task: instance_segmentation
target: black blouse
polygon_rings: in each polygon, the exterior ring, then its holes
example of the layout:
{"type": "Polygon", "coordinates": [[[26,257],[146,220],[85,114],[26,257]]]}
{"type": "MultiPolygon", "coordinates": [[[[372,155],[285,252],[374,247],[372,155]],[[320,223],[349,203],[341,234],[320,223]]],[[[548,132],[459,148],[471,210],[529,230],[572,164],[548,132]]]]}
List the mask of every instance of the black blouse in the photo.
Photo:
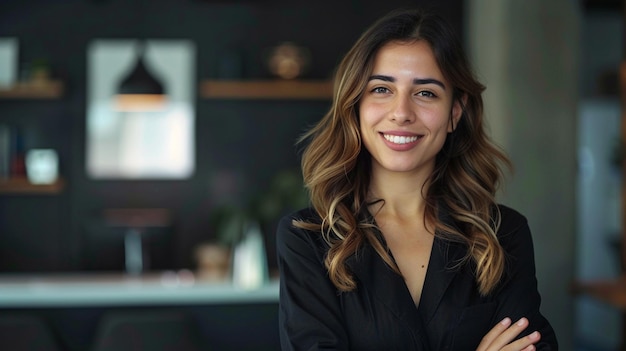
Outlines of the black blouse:
{"type": "Polygon", "coordinates": [[[403,278],[388,267],[369,244],[346,261],[357,282],[357,289],[347,293],[338,291],[328,277],[323,261],[329,247],[319,233],[296,228],[291,224],[294,218],[319,222],[319,218],[311,208],[303,210],[281,219],[277,231],[277,251],[280,274],[280,297],[279,326],[282,350],[434,350],[475,350],[484,335],[503,318],[509,317],[514,321],[522,317],[529,318],[530,324],[520,337],[538,329],[542,336],[536,350],[558,350],[556,336],[550,324],[540,312],[541,299],[537,289],[532,238],[525,217],[508,207],[500,206],[502,221],[497,236],[507,255],[507,267],[504,277],[496,290],[488,296],[481,296],[478,291],[471,265],[454,266],[467,250],[464,246],[435,237],[420,303],[416,307],[403,278]]]}

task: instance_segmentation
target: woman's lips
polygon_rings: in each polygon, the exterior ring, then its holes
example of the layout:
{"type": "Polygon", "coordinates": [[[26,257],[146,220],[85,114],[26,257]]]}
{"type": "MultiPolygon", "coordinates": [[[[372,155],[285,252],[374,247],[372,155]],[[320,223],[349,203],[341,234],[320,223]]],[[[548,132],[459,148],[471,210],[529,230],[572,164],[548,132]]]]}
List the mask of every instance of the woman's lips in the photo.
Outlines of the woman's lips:
{"type": "Polygon", "coordinates": [[[399,151],[405,151],[410,149],[417,145],[419,141],[422,137],[422,135],[410,134],[405,134],[385,133],[381,133],[382,137],[385,142],[392,150],[399,151]]]}
{"type": "Polygon", "coordinates": [[[405,144],[409,143],[414,142],[418,139],[418,136],[403,136],[387,134],[383,134],[383,136],[386,140],[395,144],[405,144]]]}

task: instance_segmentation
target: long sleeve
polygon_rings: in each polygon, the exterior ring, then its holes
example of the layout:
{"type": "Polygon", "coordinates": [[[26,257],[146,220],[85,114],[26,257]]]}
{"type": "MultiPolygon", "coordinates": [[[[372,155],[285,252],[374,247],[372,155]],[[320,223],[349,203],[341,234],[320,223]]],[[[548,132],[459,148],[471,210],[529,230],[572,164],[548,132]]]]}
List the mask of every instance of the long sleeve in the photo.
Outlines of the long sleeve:
{"type": "Polygon", "coordinates": [[[528,318],[530,325],[517,337],[522,337],[536,330],[542,334],[540,342],[536,344],[537,350],[558,350],[557,339],[553,329],[545,317],[540,313],[541,299],[537,285],[532,238],[526,218],[514,210],[501,205],[501,225],[497,233],[499,241],[505,252],[505,270],[504,275],[496,290],[486,296],[481,296],[478,292],[475,276],[475,265],[469,263],[453,268],[449,266],[465,255],[467,249],[459,244],[436,240],[427,277],[420,307],[425,317],[425,322],[433,350],[471,350],[476,348],[485,334],[505,317],[511,318],[514,322],[523,317],[528,318]]]}
{"type": "Polygon", "coordinates": [[[314,235],[307,231],[296,228],[292,225],[292,217],[287,216],[280,221],[277,230],[277,248],[278,264],[280,271],[280,297],[279,326],[282,351],[293,350],[348,350],[349,348],[337,291],[330,281],[323,263],[323,258],[325,254],[324,245],[321,235],[314,235]]]}
{"type": "Polygon", "coordinates": [[[514,320],[523,317],[529,318],[530,325],[522,335],[526,335],[536,330],[540,332],[542,336],[540,341],[536,346],[538,350],[558,350],[557,338],[552,327],[540,311],[541,299],[537,286],[533,243],[529,227],[525,218],[520,215],[511,215],[513,210],[502,207],[503,222],[499,232],[499,239],[507,255],[507,269],[502,288],[497,294],[496,300],[498,307],[496,311],[496,321],[508,316],[514,320]],[[514,220],[504,220],[505,216],[514,220]]]}

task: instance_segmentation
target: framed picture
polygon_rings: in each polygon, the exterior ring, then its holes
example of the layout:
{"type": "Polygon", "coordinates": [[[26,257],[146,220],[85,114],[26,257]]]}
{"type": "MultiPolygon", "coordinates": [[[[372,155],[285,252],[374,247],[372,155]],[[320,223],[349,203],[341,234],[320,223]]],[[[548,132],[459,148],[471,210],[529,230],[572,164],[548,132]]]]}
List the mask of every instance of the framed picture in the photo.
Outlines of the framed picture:
{"type": "Polygon", "coordinates": [[[195,44],[187,40],[150,40],[140,43],[136,40],[118,40],[98,39],[89,44],[87,56],[88,62],[86,160],[87,174],[93,179],[181,179],[190,177],[194,171],[195,149],[194,131],[195,111],[195,44]],[[162,107],[155,110],[120,110],[114,101],[120,83],[136,65],[140,54],[147,70],[164,86],[166,98],[162,107]],[[144,50],[138,53],[137,45],[142,43],[144,50]]]}

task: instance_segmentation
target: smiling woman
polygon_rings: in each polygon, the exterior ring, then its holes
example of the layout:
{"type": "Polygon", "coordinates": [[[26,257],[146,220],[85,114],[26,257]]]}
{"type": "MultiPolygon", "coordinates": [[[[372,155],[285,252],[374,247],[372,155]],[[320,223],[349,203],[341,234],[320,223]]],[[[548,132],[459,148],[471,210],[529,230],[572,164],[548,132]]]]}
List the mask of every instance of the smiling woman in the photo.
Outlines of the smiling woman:
{"type": "Polygon", "coordinates": [[[302,171],[312,206],[284,217],[277,228],[277,247],[280,276],[280,326],[282,350],[535,350],[554,350],[558,348],[553,328],[541,313],[535,273],[532,238],[525,216],[495,201],[495,193],[508,159],[488,138],[483,125],[482,86],[473,75],[455,33],[441,17],[416,10],[398,10],[387,15],[370,27],[346,54],[336,71],[333,104],[329,112],[300,140],[307,143],[302,158],[302,171]]]}
{"type": "MultiPolygon", "coordinates": [[[[424,41],[416,41],[408,42],[394,41],[383,46],[375,56],[372,75],[359,102],[360,132],[365,146],[372,156],[372,173],[393,171],[421,173],[422,184],[434,169],[436,155],[442,147],[448,132],[452,132],[461,115],[460,101],[453,101],[453,94],[439,68],[429,44],[424,41]]],[[[372,193],[378,193],[377,189],[372,189],[372,193]]],[[[381,179],[378,175],[372,179],[381,179]]]]}

